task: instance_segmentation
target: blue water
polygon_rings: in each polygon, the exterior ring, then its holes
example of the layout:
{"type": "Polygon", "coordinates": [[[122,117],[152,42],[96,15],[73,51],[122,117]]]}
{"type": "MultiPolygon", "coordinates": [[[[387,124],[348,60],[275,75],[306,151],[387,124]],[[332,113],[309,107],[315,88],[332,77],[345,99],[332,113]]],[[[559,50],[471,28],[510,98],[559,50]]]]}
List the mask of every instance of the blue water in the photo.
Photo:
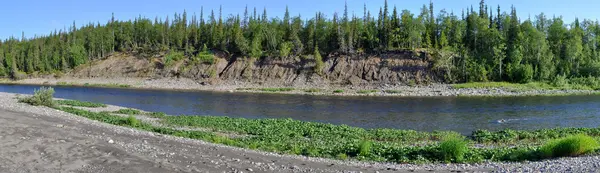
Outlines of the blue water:
{"type": "MultiPolygon", "coordinates": [[[[173,115],[207,115],[252,118],[290,118],[298,120],[339,124],[368,128],[384,128],[407,129],[422,131],[450,130],[468,134],[477,129],[499,130],[507,128],[516,129],[532,129],[562,127],[600,127],[600,96],[525,97],[493,98],[441,97],[430,98],[407,97],[351,97],[265,94],[212,92],[200,91],[196,92],[152,90],[95,88],[57,86],[55,97],[78,100],[96,102],[140,109],[146,111],[163,112],[173,115]]],[[[29,85],[0,85],[0,92],[30,94],[41,86],[29,85]]]]}

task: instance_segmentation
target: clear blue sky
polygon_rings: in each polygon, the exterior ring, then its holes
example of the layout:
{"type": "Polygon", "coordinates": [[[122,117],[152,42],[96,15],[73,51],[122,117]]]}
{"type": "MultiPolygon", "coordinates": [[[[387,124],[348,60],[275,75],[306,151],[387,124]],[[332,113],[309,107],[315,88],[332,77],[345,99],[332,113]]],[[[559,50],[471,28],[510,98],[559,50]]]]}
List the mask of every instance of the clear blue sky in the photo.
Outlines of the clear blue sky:
{"type": "MultiPolygon", "coordinates": [[[[287,4],[292,14],[301,14],[303,18],[312,17],[316,11],[321,11],[330,16],[335,12],[343,13],[344,0],[8,0],[2,3],[0,13],[0,36],[2,40],[11,36],[20,37],[23,31],[28,38],[37,35],[44,35],[55,29],[67,28],[75,21],[78,26],[91,22],[99,22],[103,24],[110,19],[112,13],[114,12],[116,18],[120,20],[132,19],[140,15],[152,18],[157,16],[163,18],[168,15],[172,15],[187,10],[188,14],[198,13],[203,5],[206,17],[212,8],[218,14],[219,5],[223,5],[223,15],[243,13],[245,6],[256,7],[261,14],[263,7],[267,8],[269,17],[282,16],[287,4]]],[[[600,0],[491,0],[487,0],[486,3],[493,6],[500,4],[504,11],[509,9],[514,4],[521,18],[533,17],[541,12],[545,12],[550,18],[552,15],[563,16],[566,22],[571,22],[576,17],[596,20],[600,14],[600,0]]],[[[445,8],[448,12],[453,11],[460,16],[461,10],[472,5],[477,9],[479,0],[434,0],[435,12],[445,8]]],[[[362,16],[364,2],[372,14],[378,14],[379,7],[383,6],[384,0],[347,0],[350,12],[354,11],[357,15],[362,16]]],[[[428,4],[430,0],[389,0],[390,7],[395,5],[400,9],[407,9],[414,13],[418,13],[423,4],[428,4]]]]}

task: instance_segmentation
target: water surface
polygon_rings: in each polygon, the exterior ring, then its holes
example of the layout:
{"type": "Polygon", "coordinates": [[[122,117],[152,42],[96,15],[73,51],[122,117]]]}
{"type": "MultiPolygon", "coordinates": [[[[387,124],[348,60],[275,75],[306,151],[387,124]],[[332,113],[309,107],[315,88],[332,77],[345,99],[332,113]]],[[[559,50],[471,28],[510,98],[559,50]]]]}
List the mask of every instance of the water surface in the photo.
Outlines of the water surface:
{"type": "MultiPolygon", "coordinates": [[[[109,104],[140,109],[145,111],[162,112],[173,115],[207,115],[252,118],[290,118],[298,120],[339,124],[368,128],[384,128],[409,129],[421,131],[450,130],[468,134],[477,129],[497,130],[506,128],[517,129],[533,129],[563,127],[598,127],[600,123],[600,96],[562,96],[545,97],[541,96],[531,97],[492,97],[488,98],[476,97],[352,97],[240,93],[233,93],[198,91],[194,92],[154,90],[93,88],[61,86],[54,87],[56,92],[55,97],[109,104]]],[[[33,90],[40,87],[35,85],[0,85],[0,92],[32,94],[33,90]]]]}

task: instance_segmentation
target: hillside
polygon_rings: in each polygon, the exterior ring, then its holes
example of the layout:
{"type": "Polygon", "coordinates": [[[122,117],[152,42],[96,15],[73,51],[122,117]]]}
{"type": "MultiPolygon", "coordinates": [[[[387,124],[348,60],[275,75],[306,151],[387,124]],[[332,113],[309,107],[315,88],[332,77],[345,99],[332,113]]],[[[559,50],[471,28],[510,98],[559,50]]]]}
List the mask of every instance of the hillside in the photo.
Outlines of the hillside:
{"type": "Polygon", "coordinates": [[[167,62],[166,54],[162,53],[149,57],[142,57],[133,53],[114,53],[107,57],[80,66],[65,74],[66,77],[81,78],[145,78],[149,79],[170,78],[187,78],[203,84],[217,84],[241,82],[267,86],[369,86],[426,84],[444,82],[441,78],[433,72],[431,59],[425,52],[403,51],[397,51],[375,55],[367,55],[353,56],[333,55],[326,57],[320,73],[315,70],[315,61],[313,56],[289,58],[277,58],[267,57],[258,59],[252,58],[229,58],[216,55],[213,62],[204,62],[194,61],[191,57],[186,57],[172,63],[167,62]]]}

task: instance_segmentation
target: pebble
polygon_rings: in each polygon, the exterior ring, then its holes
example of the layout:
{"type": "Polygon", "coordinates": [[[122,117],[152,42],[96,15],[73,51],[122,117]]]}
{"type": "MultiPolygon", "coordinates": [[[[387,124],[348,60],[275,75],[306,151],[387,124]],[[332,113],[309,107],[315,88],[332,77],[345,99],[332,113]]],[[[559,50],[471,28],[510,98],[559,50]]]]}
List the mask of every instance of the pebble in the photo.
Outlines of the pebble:
{"type": "Polygon", "coordinates": [[[250,172],[253,172],[253,169],[249,168],[245,169],[250,172]]]}
{"type": "Polygon", "coordinates": [[[111,139],[109,139],[108,142],[110,144],[114,144],[114,141],[111,139]]]}

